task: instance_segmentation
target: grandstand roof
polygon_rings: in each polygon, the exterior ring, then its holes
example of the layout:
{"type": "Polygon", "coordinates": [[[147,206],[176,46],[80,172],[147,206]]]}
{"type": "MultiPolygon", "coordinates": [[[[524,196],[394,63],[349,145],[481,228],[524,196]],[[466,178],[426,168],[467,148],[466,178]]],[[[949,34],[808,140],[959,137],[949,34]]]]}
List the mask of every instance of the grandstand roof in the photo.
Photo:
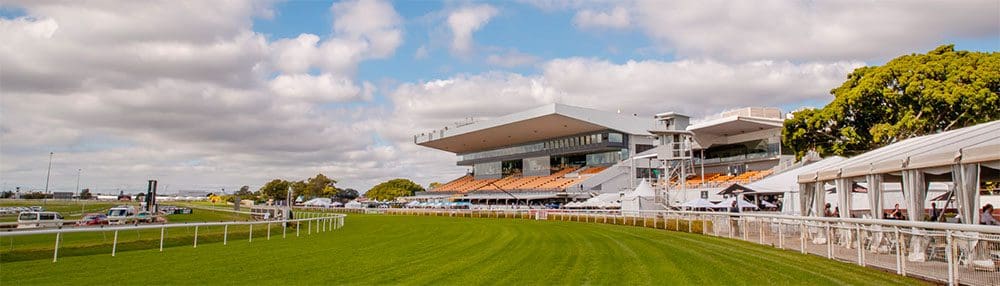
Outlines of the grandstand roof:
{"type": "Polygon", "coordinates": [[[782,119],[756,117],[736,115],[718,118],[700,122],[689,126],[688,130],[700,135],[704,134],[721,135],[725,136],[749,132],[774,128],[780,128],[784,125],[782,119]]]}
{"type": "Polygon", "coordinates": [[[837,164],[810,173],[806,173],[798,176],[798,182],[804,183],[862,176],[869,174],[883,174],[895,172],[906,169],[924,169],[940,167],[949,167],[957,163],[981,163],[1000,164],[1000,120],[940,133],[907,139],[851,158],[837,164]]]}
{"type": "Polygon", "coordinates": [[[650,135],[649,130],[655,127],[652,118],[633,116],[586,108],[557,104],[549,104],[532,109],[458,127],[434,131],[429,134],[422,134],[415,137],[415,144],[460,154],[537,141],[609,129],[631,134],[650,135]]]}

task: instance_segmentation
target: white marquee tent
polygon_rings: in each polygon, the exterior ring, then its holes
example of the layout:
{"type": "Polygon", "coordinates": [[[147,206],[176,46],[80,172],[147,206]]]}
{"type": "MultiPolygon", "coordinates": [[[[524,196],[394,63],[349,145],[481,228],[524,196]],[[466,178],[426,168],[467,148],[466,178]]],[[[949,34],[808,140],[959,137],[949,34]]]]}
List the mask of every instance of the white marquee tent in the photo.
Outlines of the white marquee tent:
{"type": "Polygon", "coordinates": [[[621,200],[621,207],[623,212],[631,212],[636,213],[641,210],[663,210],[663,207],[655,202],[655,193],[649,182],[643,179],[637,187],[632,191],[625,194],[621,200]]]}
{"type": "Polygon", "coordinates": [[[870,186],[868,192],[871,216],[882,217],[883,182],[900,182],[906,210],[910,212],[920,212],[920,215],[908,215],[909,219],[916,221],[923,220],[928,194],[928,185],[932,182],[951,182],[954,187],[960,220],[965,223],[976,224],[979,218],[976,214],[979,207],[979,188],[982,174],[994,174],[1000,170],[1000,120],[968,127],[904,140],[857,156],[813,172],[804,173],[798,176],[798,181],[801,185],[800,213],[814,215],[821,214],[826,200],[825,192],[826,184],[831,183],[837,190],[841,217],[849,217],[852,201],[849,190],[855,183],[864,182],[870,186]]]}

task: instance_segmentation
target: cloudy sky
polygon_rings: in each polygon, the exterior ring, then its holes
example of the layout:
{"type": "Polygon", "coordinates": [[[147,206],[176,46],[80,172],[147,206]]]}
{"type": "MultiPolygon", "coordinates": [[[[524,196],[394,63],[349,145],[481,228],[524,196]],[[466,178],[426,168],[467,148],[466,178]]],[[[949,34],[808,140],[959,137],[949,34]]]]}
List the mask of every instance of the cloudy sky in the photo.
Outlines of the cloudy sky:
{"type": "Polygon", "coordinates": [[[364,190],[385,179],[407,176],[422,184],[458,178],[465,170],[454,165],[455,155],[413,145],[412,135],[449,125],[470,116],[480,120],[553,102],[638,114],[678,111],[697,116],[742,106],[778,106],[787,110],[805,106],[821,106],[830,100],[829,90],[838,85],[854,67],[882,64],[896,55],[925,52],[941,44],[954,43],[961,50],[1000,51],[1000,1],[588,1],[556,0],[485,2],[453,1],[283,1],[0,1],[0,182],[3,190],[44,188],[49,152],[53,152],[51,189],[75,190],[78,169],[82,169],[81,185],[102,192],[143,189],[146,179],[155,178],[169,191],[234,189],[243,184],[256,187],[273,178],[301,179],[321,172],[339,180],[341,186],[364,190]]]}

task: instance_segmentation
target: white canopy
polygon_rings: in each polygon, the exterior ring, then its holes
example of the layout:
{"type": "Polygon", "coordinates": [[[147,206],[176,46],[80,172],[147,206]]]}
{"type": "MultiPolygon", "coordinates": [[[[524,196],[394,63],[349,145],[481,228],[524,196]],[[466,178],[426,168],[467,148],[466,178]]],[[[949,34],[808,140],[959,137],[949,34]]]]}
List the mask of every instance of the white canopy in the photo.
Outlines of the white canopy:
{"type": "Polygon", "coordinates": [[[356,200],[352,200],[344,205],[346,208],[362,208],[363,206],[361,203],[356,200]]]}
{"type": "Polygon", "coordinates": [[[654,197],[655,193],[652,187],[649,182],[643,179],[639,184],[633,191],[626,194],[625,197],[654,197]]]}
{"type": "Polygon", "coordinates": [[[905,169],[919,169],[939,167],[949,167],[958,163],[969,163],[992,162],[1000,161],[1000,120],[940,133],[907,139],[851,158],[840,163],[813,172],[801,174],[798,178],[799,183],[809,183],[819,181],[828,181],[838,178],[858,177],[870,174],[881,174],[899,171],[905,169]]]}
{"type": "MultiPolygon", "coordinates": [[[[714,208],[727,208],[731,207],[733,202],[738,198],[735,197],[731,197],[719,203],[714,205],[714,208]]],[[[740,200],[738,204],[738,205],[740,209],[747,208],[751,208],[755,209],[759,208],[755,205],[751,203],[744,200],[740,200]]]]}
{"type": "Polygon", "coordinates": [[[799,184],[797,181],[799,175],[802,174],[814,173],[818,170],[820,170],[840,163],[848,159],[838,156],[832,156],[813,163],[779,173],[757,181],[744,185],[746,187],[760,193],[774,193],[795,192],[799,192],[799,184]]]}
{"type": "Polygon", "coordinates": [[[329,207],[332,203],[332,200],[328,198],[315,198],[310,200],[303,203],[304,206],[325,207],[329,207]]]}
{"type": "Polygon", "coordinates": [[[565,205],[565,207],[570,208],[617,208],[621,207],[621,203],[619,201],[619,194],[615,193],[603,193],[594,197],[582,202],[571,202],[565,205]]]}
{"type": "Polygon", "coordinates": [[[682,207],[689,208],[714,208],[715,204],[712,203],[706,199],[701,198],[697,198],[681,204],[682,207]]]}

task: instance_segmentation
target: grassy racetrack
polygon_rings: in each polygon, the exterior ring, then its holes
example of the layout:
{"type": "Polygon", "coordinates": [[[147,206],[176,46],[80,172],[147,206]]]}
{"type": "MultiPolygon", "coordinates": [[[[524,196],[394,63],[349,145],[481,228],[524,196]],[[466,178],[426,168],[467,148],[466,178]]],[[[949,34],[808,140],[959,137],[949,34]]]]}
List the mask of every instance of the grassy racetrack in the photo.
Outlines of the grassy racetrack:
{"type": "Polygon", "coordinates": [[[571,222],[433,217],[349,215],[343,230],[298,237],[265,241],[260,236],[252,243],[234,238],[227,247],[219,243],[169,247],[162,254],[155,249],[120,252],[116,258],[107,254],[62,257],[57,264],[48,259],[7,262],[0,255],[0,285],[73,284],[85,285],[104,284],[287,284],[492,284],[519,285],[524,284],[681,285],[772,285],[777,284],[814,285],[914,285],[924,282],[850,264],[743,242],[700,235],[634,227],[571,222]]]}

